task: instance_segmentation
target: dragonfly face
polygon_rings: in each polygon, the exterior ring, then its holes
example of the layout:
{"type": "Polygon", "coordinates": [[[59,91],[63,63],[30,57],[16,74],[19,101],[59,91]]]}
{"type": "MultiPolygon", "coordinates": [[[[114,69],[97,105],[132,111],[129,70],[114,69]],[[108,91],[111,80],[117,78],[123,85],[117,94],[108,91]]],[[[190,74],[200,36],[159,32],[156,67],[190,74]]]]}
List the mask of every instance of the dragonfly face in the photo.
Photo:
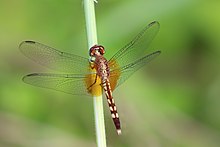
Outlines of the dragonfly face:
{"type": "Polygon", "coordinates": [[[90,48],[89,53],[90,56],[100,55],[104,55],[105,51],[104,47],[100,45],[94,45],[94,46],[90,48]]]}
{"type": "Polygon", "coordinates": [[[50,47],[37,42],[31,41],[25,41],[21,43],[19,47],[22,53],[29,58],[38,63],[49,68],[62,73],[57,73],[53,74],[49,73],[35,73],[24,76],[23,79],[24,82],[35,86],[47,88],[56,90],[75,95],[93,95],[97,96],[102,94],[102,90],[105,93],[110,110],[112,118],[114,122],[118,134],[121,134],[121,129],[119,117],[115,103],[111,92],[129,78],[132,74],[154,58],[160,54],[160,51],[156,51],[150,54],[146,54],[145,52],[151,42],[156,35],[159,29],[159,23],[155,21],[148,25],[130,42],[122,48],[109,60],[105,59],[103,56],[105,52],[104,47],[100,45],[95,45],[90,48],[89,52],[90,58],[90,62],[88,62],[88,59],[83,57],[72,54],[66,53],[60,51],[50,47]]]}
{"type": "Polygon", "coordinates": [[[100,45],[94,45],[94,46],[90,48],[89,52],[90,58],[90,62],[94,62],[96,58],[96,56],[104,55],[105,51],[104,47],[100,45]]]}

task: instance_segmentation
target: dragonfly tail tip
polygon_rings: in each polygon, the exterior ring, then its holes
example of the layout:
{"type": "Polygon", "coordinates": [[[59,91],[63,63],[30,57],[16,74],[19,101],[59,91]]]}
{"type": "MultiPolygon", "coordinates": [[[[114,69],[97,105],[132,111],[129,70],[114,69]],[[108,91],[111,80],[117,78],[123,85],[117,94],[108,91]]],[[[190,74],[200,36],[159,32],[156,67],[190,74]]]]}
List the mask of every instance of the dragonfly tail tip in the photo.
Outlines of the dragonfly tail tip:
{"type": "Polygon", "coordinates": [[[121,133],[121,129],[117,129],[117,134],[120,135],[121,135],[122,131],[121,133]]]}

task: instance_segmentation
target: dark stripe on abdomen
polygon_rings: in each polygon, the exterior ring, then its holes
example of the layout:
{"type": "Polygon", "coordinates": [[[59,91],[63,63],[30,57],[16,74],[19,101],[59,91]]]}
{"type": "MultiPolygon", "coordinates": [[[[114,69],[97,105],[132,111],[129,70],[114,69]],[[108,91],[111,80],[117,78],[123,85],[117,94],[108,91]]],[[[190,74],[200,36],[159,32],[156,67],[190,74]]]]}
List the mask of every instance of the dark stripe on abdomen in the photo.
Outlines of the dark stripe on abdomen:
{"type": "Polygon", "coordinates": [[[119,117],[115,103],[113,98],[111,89],[110,84],[108,80],[107,79],[105,83],[103,83],[103,87],[107,100],[111,114],[114,124],[117,130],[117,133],[120,134],[121,134],[121,129],[119,117]]]}

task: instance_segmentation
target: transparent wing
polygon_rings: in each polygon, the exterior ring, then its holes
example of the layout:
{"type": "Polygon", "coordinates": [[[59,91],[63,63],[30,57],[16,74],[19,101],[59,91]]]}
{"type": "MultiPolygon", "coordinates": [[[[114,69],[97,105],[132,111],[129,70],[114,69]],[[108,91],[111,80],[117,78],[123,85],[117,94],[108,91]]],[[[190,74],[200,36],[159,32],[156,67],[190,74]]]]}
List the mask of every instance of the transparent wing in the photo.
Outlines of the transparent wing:
{"type": "Polygon", "coordinates": [[[113,69],[117,69],[118,67],[122,68],[127,65],[131,64],[142,57],[146,55],[146,50],[149,46],[149,45],[152,41],[158,32],[159,30],[159,24],[156,20],[145,27],[134,39],[121,49],[109,60],[109,64],[112,70],[113,69]],[[113,65],[117,62],[117,66],[113,65]]]}
{"type": "Polygon", "coordinates": [[[31,41],[25,41],[21,43],[19,47],[22,53],[29,58],[38,63],[51,69],[62,72],[81,74],[88,74],[89,72],[88,67],[89,69],[89,62],[87,58],[85,58],[75,55],[59,51],[55,49],[37,42],[31,41]]]}
{"type": "Polygon", "coordinates": [[[84,76],[82,77],[78,75],[68,74],[59,74],[41,73],[32,73],[34,74],[30,74],[23,77],[23,80],[25,83],[40,87],[51,89],[63,92],[70,94],[77,95],[89,95],[87,91],[86,85],[85,82],[85,78],[84,76]]]}
{"type": "Polygon", "coordinates": [[[143,66],[145,65],[156,57],[162,52],[159,51],[155,51],[157,52],[154,52],[139,59],[134,62],[127,65],[121,68],[117,68],[117,69],[111,71],[110,74],[110,82],[113,90],[119,86],[123,83],[135,72],[143,66]]]}

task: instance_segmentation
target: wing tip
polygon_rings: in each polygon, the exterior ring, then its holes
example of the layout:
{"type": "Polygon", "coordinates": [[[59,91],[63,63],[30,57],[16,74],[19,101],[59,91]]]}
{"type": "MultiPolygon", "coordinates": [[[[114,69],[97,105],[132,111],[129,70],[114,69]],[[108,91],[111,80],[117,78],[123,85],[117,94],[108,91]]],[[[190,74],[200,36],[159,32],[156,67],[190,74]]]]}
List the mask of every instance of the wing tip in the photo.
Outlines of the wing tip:
{"type": "Polygon", "coordinates": [[[27,81],[25,79],[32,76],[38,76],[40,74],[36,73],[32,73],[30,74],[26,75],[22,78],[22,82],[23,81],[26,83],[28,83],[24,81],[27,81]]]}
{"type": "Polygon", "coordinates": [[[160,55],[162,53],[160,52],[162,51],[158,50],[156,51],[155,51],[149,54],[148,56],[153,55],[160,55]]]}
{"type": "Polygon", "coordinates": [[[40,74],[38,73],[32,73],[25,76],[28,76],[26,77],[32,76],[36,76],[40,74]]]}
{"type": "Polygon", "coordinates": [[[156,24],[159,25],[161,24],[157,21],[153,21],[147,25],[149,26],[149,27],[156,24]]]}
{"type": "Polygon", "coordinates": [[[161,51],[159,50],[158,51],[154,51],[156,52],[154,53],[161,54],[161,51]]]}
{"type": "Polygon", "coordinates": [[[35,44],[37,42],[30,40],[26,40],[28,41],[22,41],[19,46],[20,49],[24,44],[35,44]]]}
{"type": "Polygon", "coordinates": [[[37,43],[35,41],[31,40],[26,40],[22,42],[31,43],[37,43]]]}

